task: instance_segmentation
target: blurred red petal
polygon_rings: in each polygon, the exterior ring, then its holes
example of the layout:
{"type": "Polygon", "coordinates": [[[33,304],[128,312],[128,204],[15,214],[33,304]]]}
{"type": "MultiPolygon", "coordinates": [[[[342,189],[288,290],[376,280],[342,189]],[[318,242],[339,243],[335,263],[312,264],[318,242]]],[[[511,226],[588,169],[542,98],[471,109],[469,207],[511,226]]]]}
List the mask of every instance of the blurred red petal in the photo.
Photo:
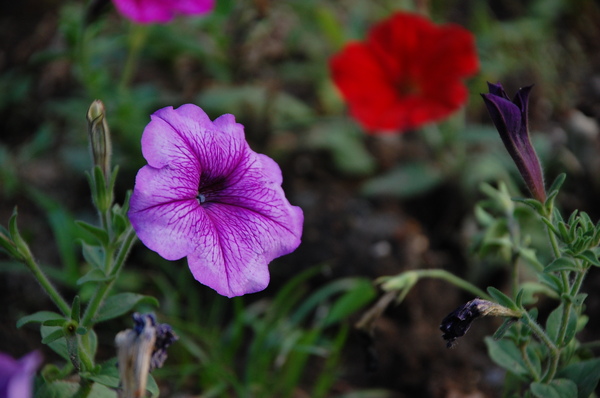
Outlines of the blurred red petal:
{"type": "Polygon", "coordinates": [[[467,101],[467,91],[462,79],[477,73],[479,65],[474,39],[471,33],[458,25],[449,24],[438,26],[422,16],[405,13],[397,13],[373,27],[370,31],[366,42],[347,45],[341,52],[331,59],[332,78],[349,105],[351,115],[369,132],[401,131],[416,128],[424,124],[440,120],[450,115],[467,101]]]}

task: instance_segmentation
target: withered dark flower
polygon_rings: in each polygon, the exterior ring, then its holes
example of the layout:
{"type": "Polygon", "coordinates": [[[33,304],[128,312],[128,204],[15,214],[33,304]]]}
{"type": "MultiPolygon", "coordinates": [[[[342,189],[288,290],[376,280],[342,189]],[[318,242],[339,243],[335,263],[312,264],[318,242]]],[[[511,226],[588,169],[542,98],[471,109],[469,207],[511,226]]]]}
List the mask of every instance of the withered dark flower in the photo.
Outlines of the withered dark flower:
{"type": "Polygon", "coordinates": [[[141,397],[145,393],[148,373],[162,366],[167,357],[166,348],[178,339],[169,324],[157,324],[156,319],[153,314],[145,314],[133,313],[134,329],[127,329],[118,333],[115,340],[118,350],[118,363],[123,397],[141,397]]]}
{"type": "Polygon", "coordinates": [[[457,338],[464,336],[469,329],[473,321],[479,317],[490,316],[521,317],[521,315],[517,312],[493,302],[477,298],[466,303],[459,307],[444,318],[440,326],[440,330],[444,332],[442,337],[447,343],[448,348],[452,347],[457,338]]]}

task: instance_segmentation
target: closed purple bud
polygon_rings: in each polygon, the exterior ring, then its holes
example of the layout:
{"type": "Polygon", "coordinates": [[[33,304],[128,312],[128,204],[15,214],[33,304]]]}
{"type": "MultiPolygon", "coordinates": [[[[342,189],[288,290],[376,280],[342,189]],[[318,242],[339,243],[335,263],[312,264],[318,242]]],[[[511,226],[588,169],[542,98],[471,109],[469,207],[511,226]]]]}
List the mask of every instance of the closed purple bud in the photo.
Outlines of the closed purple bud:
{"type": "Polygon", "coordinates": [[[489,89],[489,94],[481,94],[494,124],[499,133],[504,144],[517,167],[533,197],[543,203],[546,198],[542,171],[539,160],[531,143],[528,127],[528,99],[532,86],[523,87],[517,93],[512,101],[508,97],[501,84],[488,83],[489,89]]]}

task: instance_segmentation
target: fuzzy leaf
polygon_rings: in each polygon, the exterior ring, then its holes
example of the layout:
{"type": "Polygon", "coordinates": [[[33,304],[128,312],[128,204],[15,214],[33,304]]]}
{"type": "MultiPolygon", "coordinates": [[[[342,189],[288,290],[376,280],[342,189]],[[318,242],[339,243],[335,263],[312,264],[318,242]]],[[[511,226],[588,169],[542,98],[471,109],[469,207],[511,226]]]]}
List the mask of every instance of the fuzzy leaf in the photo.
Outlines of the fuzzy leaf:
{"type": "Polygon", "coordinates": [[[600,267],[600,261],[599,261],[597,256],[596,255],[593,251],[588,249],[577,255],[577,258],[584,260],[595,266],[600,267]]]}
{"type": "Polygon", "coordinates": [[[49,311],[40,311],[33,314],[25,316],[19,319],[16,324],[16,327],[19,328],[26,324],[31,323],[43,323],[50,320],[65,320],[63,316],[57,313],[49,311]]]}
{"type": "Polygon", "coordinates": [[[49,344],[63,337],[64,337],[64,332],[62,328],[55,330],[47,335],[41,340],[42,344],[49,344]]]}
{"type": "Polygon", "coordinates": [[[107,281],[113,278],[114,277],[108,277],[104,272],[99,269],[93,269],[87,273],[77,281],[77,285],[81,285],[87,282],[100,282],[107,281]]]}
{"type": "MultiPolygon", "coordinates": [[[[546,330],[550,339],[556,343],[560,343],[557,341],[559,332],[562,319],[563,308],[563,304],[562,304],[551,312],[547,319],[546,324],[546,330]]],[[[566,344],[571,341],[574,336],[576,332],[577,324],[577,315],[573,308],[570,312],[570,316],[568,321],[564,341],[565,345],[566,344]]]]}
{"type": "Polygon", "coordinates": [[[491,297],[499,304],[503,306],[514,310],[518,310],[518,308],[513,300],[499,290],[491,286],[487,288],[487,290],[491,297]]]}
{"type": "Polygon", "coordinates": [[[545,384],[537,382],[532,383],[530,386],[531,391],[535,397],[540,398],[574,398],[578,397],[578,392],[577,385],[572,381],[568,379],[554,379],[549,384],[545,384]]]}
{"type": "Polygon", "coordinates": [[[512,340],[503,339],[497,341],[488,336],[485,340],[490,358],[497,364],[509,372],[521,377],[527,377],[528,372],[519,350],[512,340]]]}
{"type": "Polygon", "coordinates": [[[121,293],[110,297],[107,299],[102,307],[99,311],[97,316],[94,322],[102,322],[122,315],[134,309],[138,304],[146,304],[158,307],[159,304],[156,298],[139,294],[131,293],[121,293]]]}
{"type": "Polygon", "coordinates": [[[545,273],[564,271],[580,271],[580,269],[574,262],[570,260],[565,257],[559,257],[546,266],[544,270],[545,273]]]}
{"type": "Polygon", "coordinates": [[[596,358],[590,360],[574,363],[567,366],[557,373],[557,377],[566,378],[572,380],[577,386],[577,398],[588,398],[596,388],[597,385],[600,378],[600,359],[596,358]]]}

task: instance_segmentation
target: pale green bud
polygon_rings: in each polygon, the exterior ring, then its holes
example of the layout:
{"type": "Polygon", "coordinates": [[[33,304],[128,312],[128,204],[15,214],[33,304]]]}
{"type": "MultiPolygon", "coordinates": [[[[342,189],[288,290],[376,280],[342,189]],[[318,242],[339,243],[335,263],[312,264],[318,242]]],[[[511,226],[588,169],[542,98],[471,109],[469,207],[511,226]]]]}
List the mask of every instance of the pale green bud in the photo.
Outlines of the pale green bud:
{"type": "Polygon", "coordinates": [[[94,164],[100,167],[107,182],[109,181],[110,165],[112,151],[112,147],[109,128],[106,120],[104,104],[99,100],[94,100],[90,106],[87,113],[88,129],[90,140],[91,148],[94,164]]]}

